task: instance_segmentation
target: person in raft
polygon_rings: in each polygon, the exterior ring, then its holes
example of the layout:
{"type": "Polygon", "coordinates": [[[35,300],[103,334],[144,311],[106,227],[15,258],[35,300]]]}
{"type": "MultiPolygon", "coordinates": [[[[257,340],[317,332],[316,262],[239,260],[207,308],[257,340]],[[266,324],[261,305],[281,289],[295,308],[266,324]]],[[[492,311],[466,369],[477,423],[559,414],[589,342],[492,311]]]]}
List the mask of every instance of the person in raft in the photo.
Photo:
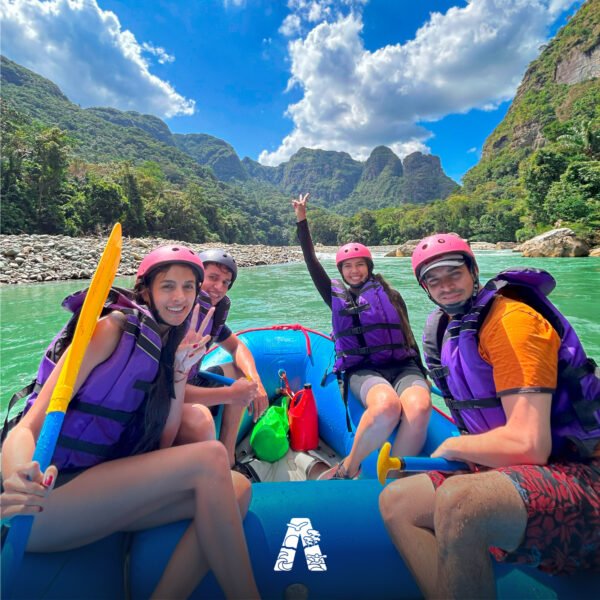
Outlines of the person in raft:
{"type": "MultiPolygon", "coordinates": [[[[250,501],[250,485],[242,475],[230,471],[226,450],[217,440],[175,445],[182,416],[185,387],[189,371],[203,355],[209,338],[195,331],[200,312],[196,299],[203,276],[202,261],[193,251],[182,246],[166,246],[153,250],[140,262],[134,291],[112,289],[83,360],[52,461],[57,468],[42,474],[37,463],[31,463],[34,448],[86,292],[80,292],[65,299],[64,306],[76,314],[52,342],[41,363],[36,380],[42,389],[29,397],[23,417],[11,430],[2,446],[2,470],[4,478],[2,516],[37,511],[26,550],[37,552],[61,551],[87,544],[117,531],[134,531],[189,518],[191,524],[177,545],[154,592],[155,598],[188,597],[209,569],[213,571],[227,598],[258,597],[241,521],[250,501]]],[[[211,310],[204,320],[205,326],[212,316],[211,310]]]]}
{"type": "Polygon", "coordinates": [[[373,273],[374,266],[371,253],[367,247],[358,243],[350,243],[341,247],[336,254],[336,264],[342,279],[331,279],[317,259],[308,226],[306,214],[308,193],[292,201],[296,216],[298,236],[308,270],[318,292],[332,311],[332,324],[336,358],[333,370],[344,373],[345,384],[365,408],[356,431],[351,451],[340,463],[321,475],[319,479],[350,479],[359,476],[361,460],[382,445],[399,425],[393,446],[394,454],[411,456],[419,453],[424,443],[431,411],[431,396],[420,360],[420,354],[411,330],[406,306],[399,292],[391,288],[381,275],[373,273]]]}
{"type": "Polygon", "coordinates": [[[380,511],[393,541],[426,597],[495,597],[496,591],[490,555],[500,561],[527,563],[553,575],[583,569],[600,570],[600,380],[594,362],[588,358],[572,326],[547,297],[556,284],[547,272],[532,268],[508,268],[481,287],[475,257],[468,244],[454,234],[438,234],[420,240],[411,258],[417,280],[438,308],[429,316],[424,335],[425,360],[460,430],[470,435],[447,438],[431,456],[472,463],[471,471],[452,473],[430,472],[390,483],[380,495],[380,511]]]}
{"type": "MultiPolygon", "coordinates": [[[[195,418],[187,419],[182,430],[185,440],[191,441],[204,438],[207,421],[204,407],[212,407],[223,404],[224,408],[219,439],[227,450],[230,466],[233,467],[235,462],[235,446],[243,411],[248,407],[255,422],[268,407],[268,397],[257,371],[254,359],[249,349],[226,324],[231,301],[227,295],[237,278],[238,270],[236,262],[230,254],[220,249],[210,249],[199,254],[204,266],[205,274],[199,298],[202,314],[207,314],[210,308],[214,306],[214,313],[204,331],[210,336],[209,345],[214,342],[229,353],[232,358],[232,362],[208,368],[207,370],[236,380],[231,386],[225,386],[198,373],[198,364],[191,370],[185,393],[186,407],[195,407],[195,418]]],[[[210,427],[215,427],[211,416],[210,427]]]]}

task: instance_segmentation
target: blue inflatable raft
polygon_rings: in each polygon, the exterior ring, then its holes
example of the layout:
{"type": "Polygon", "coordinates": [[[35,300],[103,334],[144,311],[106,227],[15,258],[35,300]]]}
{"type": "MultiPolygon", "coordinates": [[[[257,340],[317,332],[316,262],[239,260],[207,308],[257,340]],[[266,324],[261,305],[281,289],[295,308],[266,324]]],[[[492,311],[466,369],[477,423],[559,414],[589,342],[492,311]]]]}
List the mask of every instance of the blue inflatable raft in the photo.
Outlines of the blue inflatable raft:
{"type": "MultiPolygon", "coordinates": [[[[352,598],[413,598],[421,596],[418,589],[387,535],[378,508],[378,498],[382,487],[375,477],[375,453],[363,463],[363,478],[355,481],[292,481],[254,484],[252,501],[244,525],[258,586],[263,598],[347,599],[352,598]]],[[[148,598],[156,584],[176,543],[187,526],[186,521],[132,534],[117,534],[75,551],[50,554],[27,554],[17,575],[16,598],[97,599],[148,598]]],[[[271,397],[280,385],[279,370],[285,369],[292,390],[297,390],[311,382],[318,408],[320,437],[341,456],[345,456],[351,447],[354,433],[347,430],[345,410],[336,377],[331,374],[334,346],[328,336],[294,325],[242,332],[240,337],[253,353],[263,382],[271,397]]],[[[534,569],[495,564],[497,595],[501,598],[586,598],[596,596],[600,577],[592,572],[565,577],[551,577],[534,569]]],[[[434,410],[424,451],[427,456],[445,438],[458,433],[452,422],[439,411],[434,410]]],[[[193,594],[192,598],[223,598],[222,592],[210,573],[193,594]]],[[[218,348],[203,359],[203,368],[230,360],[229,355],[218,348]]],[[[351,419],[355,428],[362,411],[358,402],[350,395],[349,404],[351,419]]],[[[248,419],[241,428],[250,427],[248,419]]]]}

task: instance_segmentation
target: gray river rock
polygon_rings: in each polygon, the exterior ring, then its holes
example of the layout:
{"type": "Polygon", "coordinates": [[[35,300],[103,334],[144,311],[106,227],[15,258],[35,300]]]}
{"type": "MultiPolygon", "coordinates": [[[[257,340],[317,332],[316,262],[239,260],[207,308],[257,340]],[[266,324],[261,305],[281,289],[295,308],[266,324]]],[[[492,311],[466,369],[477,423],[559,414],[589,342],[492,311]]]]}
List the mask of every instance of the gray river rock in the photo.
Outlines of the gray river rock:
{"type": "MultiPolygon", "coordinates": [[[[0,235],[0,284],[16,284],[75,279],[88,279],[92,277],[106,242],[106,238],[98,237],[88,237],[74,238],[66,236],[36,235],[0,235]]],[[[184,244],[199,252],[209,248],[224,248],[234,256],[240,267],[285,263],[302,261],[302,253],[298,247],[230,245],[212,243],[196,244],[158,238],[123,238],[122,256],[118,272],[118,276],[129,276],[134,275],[141,260],[151,249],[164,244],[184,244]]]]}

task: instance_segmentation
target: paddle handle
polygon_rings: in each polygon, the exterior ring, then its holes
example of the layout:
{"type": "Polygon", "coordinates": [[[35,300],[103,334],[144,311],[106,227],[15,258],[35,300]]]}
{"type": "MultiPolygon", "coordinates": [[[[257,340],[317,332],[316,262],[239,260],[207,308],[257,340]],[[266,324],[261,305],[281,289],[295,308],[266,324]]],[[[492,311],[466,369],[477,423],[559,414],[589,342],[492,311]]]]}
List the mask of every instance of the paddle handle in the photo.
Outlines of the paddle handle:
{"type": "MultiPolygon", "coordinates": [[[[11,521],[11,526],[4,546],[2,550],[2,585],[3,593],[9,598],[12,594],[12,586],[15,579],[15,575],[24,555],[32,526],[34,517],[30,515],[17,515],[11,521]]],[[[62,411],[47,413],[32,459],[38,462],[42,473],[47,469],[50,464],[65,415],[62,411]]]]}

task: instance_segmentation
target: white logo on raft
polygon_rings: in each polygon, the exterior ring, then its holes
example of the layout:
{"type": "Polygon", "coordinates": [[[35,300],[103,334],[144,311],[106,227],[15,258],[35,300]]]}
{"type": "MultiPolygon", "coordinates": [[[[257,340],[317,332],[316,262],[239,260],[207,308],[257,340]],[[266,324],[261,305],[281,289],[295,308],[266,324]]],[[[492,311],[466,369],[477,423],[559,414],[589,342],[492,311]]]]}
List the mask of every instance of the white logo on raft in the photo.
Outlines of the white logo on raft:
{"type": "Polygon", "coordinates": [[[287,530],[278,556],[274,567],[274,571],[284,571],[288,572],[292,570],[299,539],[302,539],[303,548],[308,568],[311,571],[327,571],[325,560],[326,556],[322,554],[319,546],[320,538],[320,532],[314,529],[309,518],[292,518],[287,525],[287,530]]]}

